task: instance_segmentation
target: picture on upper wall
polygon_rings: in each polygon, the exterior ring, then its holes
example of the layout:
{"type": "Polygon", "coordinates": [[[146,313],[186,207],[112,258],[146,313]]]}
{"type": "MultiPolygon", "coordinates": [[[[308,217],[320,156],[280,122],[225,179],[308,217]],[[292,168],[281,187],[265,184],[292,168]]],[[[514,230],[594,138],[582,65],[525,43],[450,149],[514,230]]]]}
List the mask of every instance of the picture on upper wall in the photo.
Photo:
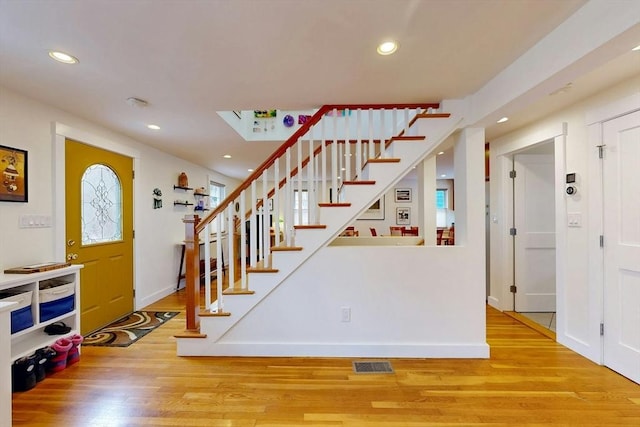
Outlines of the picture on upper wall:
{"type": "Polygon", "coordinates": [[[2,172],[2,184],[0,187],[0,201],[17,202],[28,202],[28,184],[27,169],[28,163],[27,161],[28,155],[27,151],[0,145],[0,169],[2,172]]]}
{"type": "Polygon", "coordinates": [[[396,188],[395,191],[395,202],[398,203],[407,202],[411,202],[412,200],[412,193],[411,188],[396,188]]]}

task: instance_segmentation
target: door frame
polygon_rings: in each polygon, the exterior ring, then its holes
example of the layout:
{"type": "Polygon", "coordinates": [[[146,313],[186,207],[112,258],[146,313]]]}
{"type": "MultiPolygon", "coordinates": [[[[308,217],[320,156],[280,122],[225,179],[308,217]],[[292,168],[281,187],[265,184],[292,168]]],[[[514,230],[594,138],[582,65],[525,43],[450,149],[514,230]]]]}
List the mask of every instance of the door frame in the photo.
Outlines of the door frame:
{"type": "Polygon", "coordinates": [[[514,311],[514,297],[510,290],[513,274],[513,251],[512,238],[509,231],[512,226],[513,203],[512,184],[509,172],[512,168],[512,160],[514,155],[523,150],[536,145],[553,141],[554,145],[555,180],[556,185],[554,194],[555,202],[556,262],[556,326],[557,334],[563,328],[564,314],[566,274],[567,230],[564,226],[567,213],[564,197],[564,186],[558,183],[565,183],[566,165],[566,149],[567,123],[556,123],[533,135],[525,136],[510,143],[501,145],[492,150],[491,156],[494,161],[491,165],[499,179],[491,185],[491,201],[499,201],[490,206],[491,238],[491,294],[487,300],[490,305],[502,311],[514,311]]]}
{"type": "MultiPolygon", "coordinates": [[[[67,138],[95,147],[133,158],[134,171],[139,169],[140,163],[140,151],[118,143],[111,140],[83,130],[57,122],[52,122],[52,167],[53,175],[52,180],[53,224],[53,248],[54,258],[61,260],[66,259],[66,230],[65,219],[66,215],[65,206],[66,193],[65,188],[65,144],[67,138]]],[[[137,284],[137,271],[136,264],[139,250],[138,239],[133,239],[133,286],[135,292],[137,284]]],[[[133,230],[137,228],[137,220],[135,199],[139,191],[139,180],[133,179],[133,230]]],[[[139,297],[134,291],[134,310],[139,309],[139,297]]]]}

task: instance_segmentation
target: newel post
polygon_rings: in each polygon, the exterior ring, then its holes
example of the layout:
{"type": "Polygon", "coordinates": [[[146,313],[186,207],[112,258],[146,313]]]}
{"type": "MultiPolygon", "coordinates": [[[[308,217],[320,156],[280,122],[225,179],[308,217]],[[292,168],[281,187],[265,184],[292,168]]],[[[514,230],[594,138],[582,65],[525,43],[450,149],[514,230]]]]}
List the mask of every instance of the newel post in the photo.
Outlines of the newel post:
{"type": "Polygon", "coordinates": [[[183,221],[185,224],[185,240],[186,274],[185,278],[186,294],[186,331],[199,331],[199,326],[200,293],[199,250],[199,238],[196,232],[196,227],[200,221],[199,215],[186,215],[183,221]]]}

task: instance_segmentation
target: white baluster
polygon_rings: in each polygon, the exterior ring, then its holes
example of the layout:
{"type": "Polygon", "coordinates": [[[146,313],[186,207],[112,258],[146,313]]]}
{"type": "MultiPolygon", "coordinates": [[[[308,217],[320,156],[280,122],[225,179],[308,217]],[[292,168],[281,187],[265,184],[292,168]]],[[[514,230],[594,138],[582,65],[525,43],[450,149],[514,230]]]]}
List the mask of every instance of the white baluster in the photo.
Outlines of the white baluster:
{"type": "Polygon", "coordinates": [[[298,224],[303,224],[302,195],[302,159],[302,145],[299,139],[297,142],[297,172],[296,177],[298,193],[298,202],[297,206],[298,212],[298,224]]]}
{"type": "Polygon", "coordinates": [[[337,185],[338,167],[337,163],[338,155],[338,149],[337,126],[337,109],[333,109],[333,141],[331,149],[331,169],[330,173],[331,179],[331,188],[332,198],[331,203],[337,203],[337,185]]]}
{"type": "MultiPolygon", "coordinates": [[[[211,290],[211,280],[210,263],[206,262],[204,264],[204,272],[205,284],[205,309],[210,310],[212,301],[211,290]]],[[[212,221],[204,228],[204,233],[205,235],[203,239],[204,247],[203,246],[204,252],[203,256],[205,260],[209,260],[211,255],[210,254],[210,247],[212,231],[212,221]]],[[[198,277],[198,282],[200,279],[198,277]]]]}
{"type": "Polygon", "coordinates": [[[326,116],[322,117],[321,134],[321,181],[322,193],[318,197],[318,201],[323,202],[326,200],[327,190],[327,182],[326,178],[327,160],[326,137],[326,116]]]}
{"type": "Polygon", "coordinates": [[[274,231],[276,237],[274,245],[279,247],[280,243],[279,238],[281,229],[279,220],[280,206],[280,189],[279,184],[280,178],[280,174],[279,167],[280,159],[276,159],[274,165],[274,186],[273,205],[273,209],[272,213],[273,217],[274,231]]]}
{"type": "Polygon", "coordinates": [[[266,268],[270,267],[270,213],[268,195],[268,169],[264,170],[262,177],[263,184],[262,185],[263,190],[262,193],[262,211],[261,242],[260,246],[261,250],[261,258],[263,261],[263,267],[266,268]]]}
{"type": "Polygon", "coordinates": [[[229,287],[234,287],[235,269],[235,260],[237,255],[234,250],[234,246],[235,230],[234,222],[233,203],[230,203],[227,207],[227,234],[228,254],[227,261],[229,266],[228,270],[229,280],[228,278],[229,287]]]}
{"type": "Polygon", "coordinates": [[[373,126],[373,109],[369,108],[368,119],[369,122],[368,125],[369,130],[368,143],[368,154],[367,159],[370,159],[375,157],[375,145],[373,142],[374,135],[373,126]]]}
{"type": "Polygon", "coordinates": [[[391,137],[398,135],[399,132],[397,132],[398,126],[398,112],[397,107],[394,107],[393,110],[392,120],[391,137]]]}
{"type": "Polygon", "coordinates": [[[250,258],[250,263],[251,267],[256,267],[259,254],[257,250],[257,244],[258,240],[257,231],[257,219],[258,209],[257,202],[256,179],[251,184],[251,191],[250,206],[252,206],[251,210],[250,221],[249,246],[250,258]]]}
{"type": "Polygon", "coordinates": [[[240,244],[241,266],[241,283],[243,289],[247,289],[247,276],[246,272],[247,264],[247,245],[245,209],[245,204],[246,192],[247,191],[243,190],[240,195],[239,202],[240,209],[239,216],[241,220],[240,227],[240,244]]]}
{"type": "Polygon", "coordinates": [[[386,146],[386,135],[385,122],[386,110],[380,108],[380,157],[383,158],[387,157],[385,146],[386,146]]]}
{"type": "Polygon", "coordinates": [[[293,233],[294,218],[293,217],[293,187],[291,183],[291,149],[287,148],[285,156],[285,168],[286,178],[285,195],[286,199],[285,220],[285,228],[286,234],[285,238],[288,246],[292,246],[294,238],[293,233]]]}
{"type": "Polygon", "coordinates": [[[358,179],[361,180],[361,174],[363,162],[362,161],[362,147],[361,128],[362,124],[361,115],[361,110],[360,107],[357,111],[356,126],[356,138],[357,136],[356,145],[356,160],[355,165],[356,171],[355,171],[358,176],[358,179]]]}
{"type": "MultiPolygon", "coordinates": [[[[222,213],[216,217],[216,227],[215,227],[217,231],[216,236],[216,260],[217,268],[216,273],[217,295],[217,312],[222,312],[224,304],[223,303],[223,296],[222,292],[223,284],[223,279],[222,262],[219,261],[222,259],[222,235],[223,217],[222,213]]],[[[205,265],[210,264],[210,258],[205,258],[205,265]]],[[[209,271],[206,275],[210,275],[209,271]]]]}
{"type": "Polygon", "coordinates": [[[348,180],[352,180],[351,167],[351,155],[350,132],[350,110],[346,111],[345,122],[345,147],[344,151],[345,151],[344,159],[346,167],[343,179],[348,180]]]}

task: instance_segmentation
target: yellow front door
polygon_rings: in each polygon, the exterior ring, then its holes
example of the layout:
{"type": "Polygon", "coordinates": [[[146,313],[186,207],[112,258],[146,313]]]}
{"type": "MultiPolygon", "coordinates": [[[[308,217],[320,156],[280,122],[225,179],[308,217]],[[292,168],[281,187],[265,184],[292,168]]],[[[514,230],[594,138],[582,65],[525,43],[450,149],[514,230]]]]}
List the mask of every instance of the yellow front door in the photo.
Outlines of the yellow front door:
{"type": "Polygon", "coordinates": [[[133,311],[133,162],[131,158],[67,139],[65,144],[66,214],[66,239],[67,261],[85,265],[81,272],[80,307],[81,317],[81,332],[86,335],[133,311]]]}

